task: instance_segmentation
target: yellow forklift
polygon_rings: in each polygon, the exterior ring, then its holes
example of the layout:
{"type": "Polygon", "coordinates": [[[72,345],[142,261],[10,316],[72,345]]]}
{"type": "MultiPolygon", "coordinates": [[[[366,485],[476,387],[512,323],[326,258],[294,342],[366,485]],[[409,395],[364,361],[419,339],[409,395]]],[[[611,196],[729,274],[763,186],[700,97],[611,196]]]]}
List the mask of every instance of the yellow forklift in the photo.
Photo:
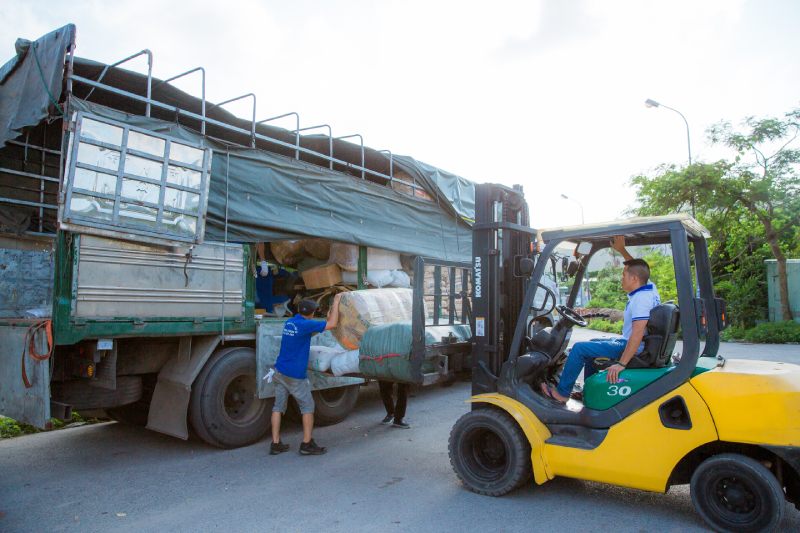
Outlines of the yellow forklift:
{"type": "Polygon", "coordinates": [[[535,230],[529,227],[528,207],[521,189],[489,184],[476,187],[476,221],[473,234],[472,347],[473,372],[471,410],[455,423],[449,439],[449,456],[455,472],[469,491],[499,497],[533,480],[538,485],[561,476],[665,493],[672,485],[689,484],[694,507],[709,526],[719,531],[770,531],[779,525],[788,501],[800,507],[800,365],[727,359],[718,354],[720,332],[726,325],[724,301],[714,296],[706,240],[708,233],[696,220],[684,215],[646,218],[543,231],[544,249],[535,251],[535,230]],[[565,406],[542,395],[540,384],[556,380],[564,361],[573,326],[586,326],[585,318],[572,309],[592,255],[609,246],[614,235],[624,235],[629,245],[671,245],[679,301],[656,306],[650,313],[643,349],[620,375],[620,383],[608,384],[603,370],[585,380],[582,403],[571,399],[565,406]],[[540,281],[557,246],[566,242],[576,245],[573,286],[565,305],[555,306],[555,295],[540,281]],[[536,316],[556,308],[561,319],[552,328],[535,328],[536,316]],[[552,302],[547,309],[531,309],[537,292],[544,291],[552,302]],[[682,354],[673,354],[677,337],[683,338],[682,354]]]}

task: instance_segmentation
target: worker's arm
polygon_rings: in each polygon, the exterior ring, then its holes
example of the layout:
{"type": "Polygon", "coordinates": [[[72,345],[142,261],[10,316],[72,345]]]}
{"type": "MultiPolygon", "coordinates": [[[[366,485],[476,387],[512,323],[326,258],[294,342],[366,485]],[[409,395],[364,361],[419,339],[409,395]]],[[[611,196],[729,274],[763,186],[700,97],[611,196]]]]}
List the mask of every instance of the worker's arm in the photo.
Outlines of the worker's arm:
{"type": "Polygon", "coordinates": [[[633,359],[645,335],[647,320],[639,320],[632,323],[632,331],[624,350],[619,360],[621,364],[618,363],[611,366],[607,369],[607,379],[608,383],[617,383],[619,374],[624,370],[626,365],[633,359]]]}
{"type": "Polygon", "coordinates": [[[328,313],[325,330],[335,329],[338,325],[339,317],[339,305],[341,297],[341,292],[335,295],[332,303],[328,313]]]}
{"type": "Polygon", "coordinates": [[[633,259],[633,256],[626,250],[625,241],[625,237],[621,235],[617,236],[614,236],[611,242],[612,248],[620,253],[626,261],[633,259]]]}

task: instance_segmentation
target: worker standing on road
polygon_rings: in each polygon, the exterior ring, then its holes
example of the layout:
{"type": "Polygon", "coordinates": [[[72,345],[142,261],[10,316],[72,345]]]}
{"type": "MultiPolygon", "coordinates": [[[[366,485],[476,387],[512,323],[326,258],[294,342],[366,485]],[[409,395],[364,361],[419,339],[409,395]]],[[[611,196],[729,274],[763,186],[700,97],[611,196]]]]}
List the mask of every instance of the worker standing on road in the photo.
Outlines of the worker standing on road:
{"type": "Polygon", "coordinates": [[[393,391],[395,383],[387,381],[378,380],[381,398],[387,413],[381,423],[385,425],[391,423],[393,427],[403,429],[409,429],[410,425],[403,421],[406,411],[408,392],[408,385],[404,383],[396,383],[397,392],[396,403],[393,397],[393,391]]]}
{"type": "Polygon", "coordinates": [[[275,366],[275,372],[272,380],[275,387],[275,400],[271,416],[272,440],[269,454],[276,455],[289,450],[289,445],[281,442],[280,435],[281,419],[287,408],[288,396],[292,395],[297,401],[302,415],[303,439],[298,452],[303,455],[320,455],[326,453],[326,448],[317,445],[312,437],[314,405],[310,383],[306,376],[309,357],[311,335],[337,327],[339,318],[339,303],[341,294],[337,294],[334,298],[326,321],[312,319],[317,307],[316,301],[302,300],[298,305],[299,314],[286,321],[282,335],[280,350],[275,366]]]}

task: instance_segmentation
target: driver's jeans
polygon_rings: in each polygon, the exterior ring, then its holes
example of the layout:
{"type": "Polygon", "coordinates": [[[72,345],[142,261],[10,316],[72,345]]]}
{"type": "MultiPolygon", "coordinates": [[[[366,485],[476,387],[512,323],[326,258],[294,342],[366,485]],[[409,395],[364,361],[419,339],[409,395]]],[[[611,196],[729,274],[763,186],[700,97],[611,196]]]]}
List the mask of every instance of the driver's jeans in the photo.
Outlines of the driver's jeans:
{"type": "Polygon", "coordinates": [[[592,363],[595,358],[604,357],[615,360],[619,359],[625,348],[627,342],[624,338],[606,339],[593,339],[589,341],[575,343],[568,356],[562,371],[557,389],[558,393],[563,396],[568,398],[582,369],[584,370],[584,380],[597,372],[592,363]]]}

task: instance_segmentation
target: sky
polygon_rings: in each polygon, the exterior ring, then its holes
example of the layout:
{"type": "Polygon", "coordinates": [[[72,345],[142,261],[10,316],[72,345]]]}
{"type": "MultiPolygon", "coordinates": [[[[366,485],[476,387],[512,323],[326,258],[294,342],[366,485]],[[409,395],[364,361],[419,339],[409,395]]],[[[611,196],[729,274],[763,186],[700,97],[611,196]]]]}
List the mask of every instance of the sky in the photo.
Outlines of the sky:
{"type": "MultiPolygon", "coordinates": [[[[664,108],[646,108],[648,97],[680,111],[688,120],[693,160],[710,162],[730,154],[707,143],[705,129],[723,119],[736,123],[748,116],[778,116],[800,105],[800,33],[800,2],[793,0],[672,0],[668,3],[642,0],[345,1],[199,0],[190,1],[0,0],[0,63],[13,57],[16,37],[34,39],[69,22],[77,24],[77,55],[110,63],[146,48],[154,52],[154,76],[163,79],[200,65],[207,71],[207,97],[212,103],[253,91],[258,97],[257,117],[266,118],[294,110],[301,115],[301,126],[331,124],[335,136],[361,133],[367,146],[408,155],[474,181],[524,185],[534,228],[613,220],[635,205],[635,192],[628,183],[632,175],[653,174],[660,164],[687,164],[686,126],[679,115],[664,108]]],[[[175,85],[199,97],[199,78],[186,78],[175,85]]],[[[245,103],[227,108],[248,119],[251,112],[245,103]]],[[[144,58],[126,64],[129,69],[146,72],[144,58]]]]}

